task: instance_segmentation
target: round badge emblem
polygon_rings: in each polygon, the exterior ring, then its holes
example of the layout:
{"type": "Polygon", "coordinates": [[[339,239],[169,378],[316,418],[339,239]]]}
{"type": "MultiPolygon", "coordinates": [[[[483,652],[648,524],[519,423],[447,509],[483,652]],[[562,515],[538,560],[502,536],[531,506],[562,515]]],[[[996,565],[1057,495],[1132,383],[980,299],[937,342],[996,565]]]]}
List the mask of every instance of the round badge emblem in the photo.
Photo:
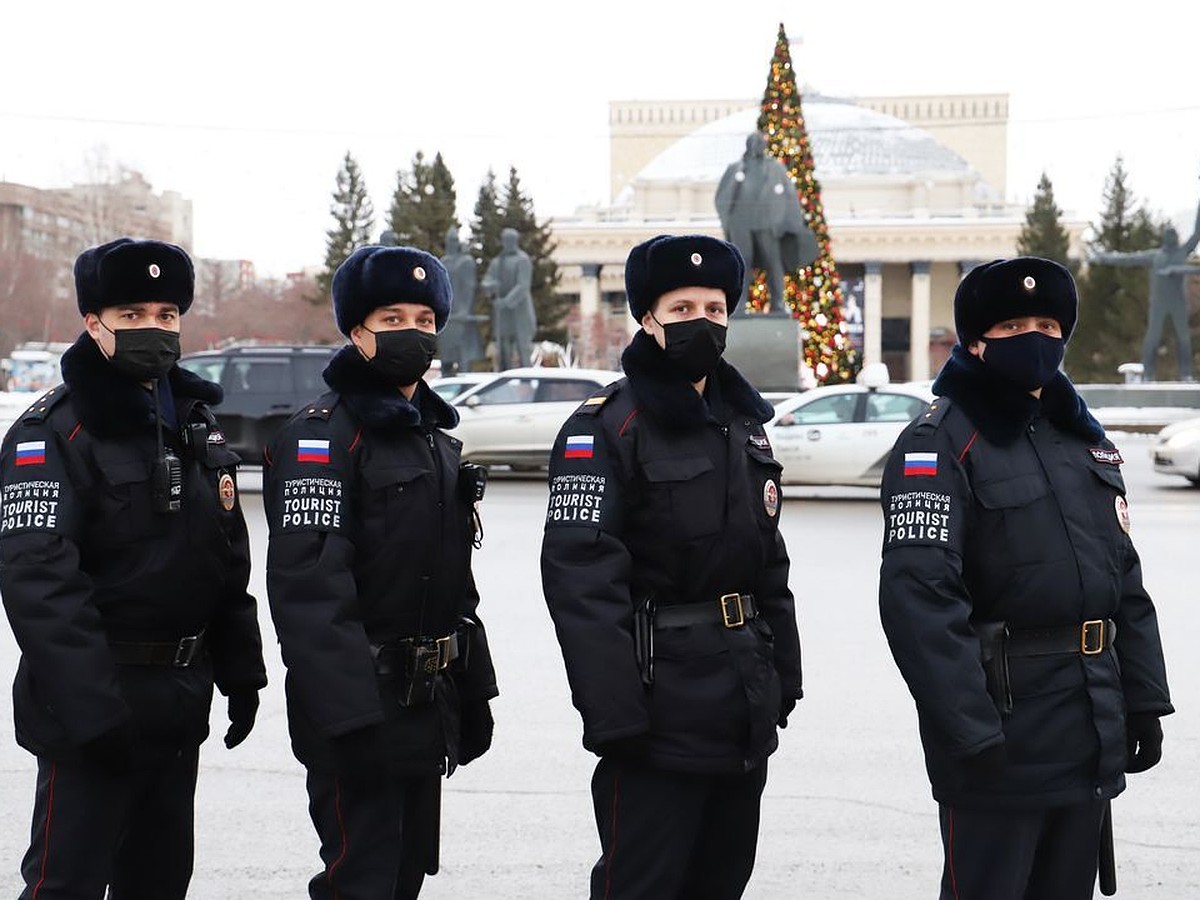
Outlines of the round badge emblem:
{"type": "Polygon", "coordinates": [[[1117,496],[1115,500],[1115,511],[1120,526],[1123,531],[1128,534],[1131,530],[1131,521],[1129,511],[1128,504],[1124,496],[1117,496]]]}
{"type": "Polygon", "coordinates": [[[148,266],[148,273],[151,278],[157,279],[161,274],[161,269],[157,264],[153,263],[148,266]]]}
{"type": "Polygon", "coordinates": [[[227,473],[222,473],[219,478],[218,483],[218,492],[222,508],[227,512],[232,511],[235,505],[236,497],[236,490],[234,481],[231,475],[227,473]]]}
{"type": "Polygon", "coordinates": [[[690,261],[694,266],[698,266],[702,264],[703,259],[701,254],[697,252],[693,252],[690,257],[690,261]]]}
{"type": "Polygon", "coordinates": [[[426,277],[426,272],[424,268],[420,266],[418,266],[413,269],[413,276],[416,281],[424,281],[426,277]]]}
{"type": "Polygon", "coordinates": [[[1023,287],[1028,292],[1032,292],[1036,286],[1036,280],[1031,276],[1026,275],[1023,280],[1023,287]]]}
{"type": "Polygon", "coordinates": [[[763,490],[763,502],[765,511],[769,517],[775,517],[778,511],[779,503],[779,490],[777,484],[772,480],[767,480],[764,485],[763,490]]]}

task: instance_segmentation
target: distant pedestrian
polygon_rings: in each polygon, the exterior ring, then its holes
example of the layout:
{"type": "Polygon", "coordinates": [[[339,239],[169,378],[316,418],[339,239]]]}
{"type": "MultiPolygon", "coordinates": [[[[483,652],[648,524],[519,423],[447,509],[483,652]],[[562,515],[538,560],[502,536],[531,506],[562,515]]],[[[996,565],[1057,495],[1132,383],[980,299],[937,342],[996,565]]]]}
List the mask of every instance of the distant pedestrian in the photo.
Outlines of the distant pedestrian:
{"type": "Polygon", "coordinates": [[[124,238],[84,251],[75,263],[75,283],[85,331],[61,359],[64,384],[43,395],[10,428],[0,457],[4,501],[0,521],[0,595],[22,654],[13,691],[17,742],[37,756],[38,772],[30,847],[23,860],[24,898],[85,900],[105,897],[171,900],[185,897],[193,868],[193,813],[199,746],[208,734],[213,684],[229,698],[226,746],[232,749],[250,733],[266,678],[254,598],[247,593],[251,554],[236,482],[237,462],[208,406],[221,400],[221,389],[178,366],[180,320],[193,302],[193,266],[185,251],[173,244],[124,238]]]}
{"type": "Polygon", "coordinates": [[[472,546],[477,537],[477,502],[483,497],[483,470],[460,461],[461,442],[447,434],[459,417],[423,380],[451,308],[450,284],[444,266],[430,254],[408,247],[366,246],[355,251],[336,271],[331,287],[336,325],[351,342],[334,356],[323,374],[331,390],[297,412],[268,447],[264,491],[270,534],[266,577],[272,613],[287,670],[286,692],[293,751],[306,768],[310,810],[326,868],[308,883],[313,900],[406,900],[417,897],[426,875],[438,872],[441,778],[488,751],[494,728],[489,702],[498,692],[471,569],[472,546]]]}
{"type": "Polygon", "coordinates": [[[744,263],[736,247],[713,237],[662,235],[632,248],[624,269],[630,310],[641,327],[621,357],[626,376],[585,401],[564,425],[553,448],[549,476],[550,496],[541,561],[544,594],[557,631],[575,704],[583,718],[583,746],[600,756],[591,785],[602,855],[591,872],[592,900],[732,900],[741,896],[753,869],[768,756],[778,747],[778,732],[802,694],[799,640],[786,551],[779,528],[781,468],[762,427],[772,408],[722,356],[728,320],[742,292],[744,263]]]}
{"type": "Polygon", "coordinates": [[[939,808],[944,854],[942,900],[1081,900],[1092,897],[1107,803],[1125,788],[1125,772],[1141,772],[1159,762],[1163,733],[1158,719],[1172,712],[1154,605],[1142,585],[1140,561],[1129,536],[1131,521],[1119,453],[1059,368],[1078,313],[1075,284],[1065,268],[1048,260],[1030,257],[994,261],[971,270],[953,300],[958,343],[932,386],[938,397],[901,435],[887,463],[882,486],[884,533],[879,599],[882,622],[897,664],[915,698],[928,773],[939,808]]]}

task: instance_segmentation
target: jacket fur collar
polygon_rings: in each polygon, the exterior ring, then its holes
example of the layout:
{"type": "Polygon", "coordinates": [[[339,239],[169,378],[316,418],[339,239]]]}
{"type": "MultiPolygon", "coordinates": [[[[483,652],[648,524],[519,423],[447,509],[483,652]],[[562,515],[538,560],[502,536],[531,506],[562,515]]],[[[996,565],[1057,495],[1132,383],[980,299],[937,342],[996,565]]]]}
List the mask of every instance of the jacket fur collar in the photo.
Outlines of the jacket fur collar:
{"type": "Polygon", "coordinates": [[[1060,370],[1043,389],[1040,400],[999,377],[981,361],[956,343],[949,358],[933,383],[932,390],[937,395],[946,397],[959,406],[984,437],[993,443],[1007,444],[1016,440],[1039,415],[1043,415],[1057,426],[1090,441],[1104,440],[1104,429],[1092,415],[1068,378],[1060,370]]]}
{"type": "MultiPolygon", "coordinates": [[[[136,433],[154,422],[153,400],[150,393],[139,384],[121,373],[106,359],[93,339],[85,331],[62,356],[61,369],[65,383],[74,399],[73,407],[80,422],[87,431],[98,437],[117,437],[136,433]]],[[[223,397],[222,387],[176,365],[169,370],[167,378],[181,422],[186,421],[190,408],[197,402],[215,406],[223,397]]]]}
{"type": "Polygon", "coordinates": [[[430,389],[423,379],[418,382],[417,390],[411,402],[393,386],[386,384],[352,344],[348,344],[332,357],[323,374],[324,380],[340,397],[358,421],[370,430],[382,431],[427,425],[447,430],[458,424],[459,418],[457,411],[430,389]]]}
{"type": "MultiPolygon", "coordinates": [[[[640,403],[651,416],[671,430],[690,430],[702,427],[709,419],[709,407],[690,382],[671,363],[655,340],[643,331],[638,331],[622,354],[622,365],[630,386],[640,403]]],[[[721,359],[709,379],[715,381],[723,401],[730,409],[761,424],[769,420],[773,414],[773,409],[733,366],[721,359]]]]}

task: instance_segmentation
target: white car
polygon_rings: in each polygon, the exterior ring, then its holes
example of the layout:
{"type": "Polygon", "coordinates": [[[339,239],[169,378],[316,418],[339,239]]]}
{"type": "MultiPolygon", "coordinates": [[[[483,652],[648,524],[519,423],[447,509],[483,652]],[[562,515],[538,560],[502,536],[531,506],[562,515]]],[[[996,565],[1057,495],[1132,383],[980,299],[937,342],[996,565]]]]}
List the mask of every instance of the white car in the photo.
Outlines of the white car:
{"type": "Polygon", "coordinates": [[[485,372],[464,372],[453,375],[431,378],[428,382],[430,388],[444,400],[450,403],[455,398],[473,387],[491,379],[495,373],[485,372]]]}
{"type": "Polygon", "coordinates": [[[463,441],[462,460],[487,465],[508,465],[516,469],[534,469],[547,467],[554,441],[562,425],[584,400],[606,385],[622,377],[623,372],[574,368],[528,367],[493,374],[490,379],[462,393],[451,401],[460,414],[460,423],[451,433],[463,441]]]}
{"type": "Polygon", "coordinates": [[[1160,474],[1181,475],[1188,479],[1193,485],[1200,486],[1200,418],[1193,418],[1168,425],[1158,432],[1156,442],[1151,448],[1154,470],[1160,474]]]}
{"type": "Polygon", "coordinates": [[[783,465],[782,482],[786,484],[863,486],[879,487],[887,458],[896,440],[907,424],[924,410],[934,396],[926,383],[898,383],[872,387],[865,384],[841,385],[815,388],[775,404],[775,414],[765,427],[775,457],[783,465]]]}

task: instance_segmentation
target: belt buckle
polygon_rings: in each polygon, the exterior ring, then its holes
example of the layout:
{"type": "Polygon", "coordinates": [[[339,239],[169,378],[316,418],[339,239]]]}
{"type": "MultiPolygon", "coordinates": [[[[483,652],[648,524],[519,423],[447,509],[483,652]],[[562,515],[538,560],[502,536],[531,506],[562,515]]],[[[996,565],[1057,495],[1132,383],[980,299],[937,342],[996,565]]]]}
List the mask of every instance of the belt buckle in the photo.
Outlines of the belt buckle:
{"type": "Polygon", "coordinates": [[[183,668],[188,667],[191,663],[195,655],[199,639],[198,635],[183,637],[178,643],[172,663],[172,667],[183,668]]]}
{"type": "Polygon", "coordinates": [[[451,661],[450,656],[451,645],[450,644],[453,634],[436,639],[436,645],[438,661],[438,670],[446,669],[451,661]]]}
{"type": "Polygon", "coordinates": [[[440,641],[419,642],[413,645],[414,661],[414,667],[415,671],[431,676],[436,674],[440,669],[441,654],[440,641]]]}
{"type": "Polygon", "coordinates": [[[1105,643],[1105,622],[1101,619],[1085,621],[1081,626],[1080,653],[1088,656],[1101,654],[1104,649],[1105,643]]]}
{"type": "Polygon", "coordinates": [[[740,593],[723,594],[719,599],[724,626],[728,628],[736,628],[745,624],[745,614],[740,593]],[[736,612],[731,615],[731,606],[736,612]]]}

